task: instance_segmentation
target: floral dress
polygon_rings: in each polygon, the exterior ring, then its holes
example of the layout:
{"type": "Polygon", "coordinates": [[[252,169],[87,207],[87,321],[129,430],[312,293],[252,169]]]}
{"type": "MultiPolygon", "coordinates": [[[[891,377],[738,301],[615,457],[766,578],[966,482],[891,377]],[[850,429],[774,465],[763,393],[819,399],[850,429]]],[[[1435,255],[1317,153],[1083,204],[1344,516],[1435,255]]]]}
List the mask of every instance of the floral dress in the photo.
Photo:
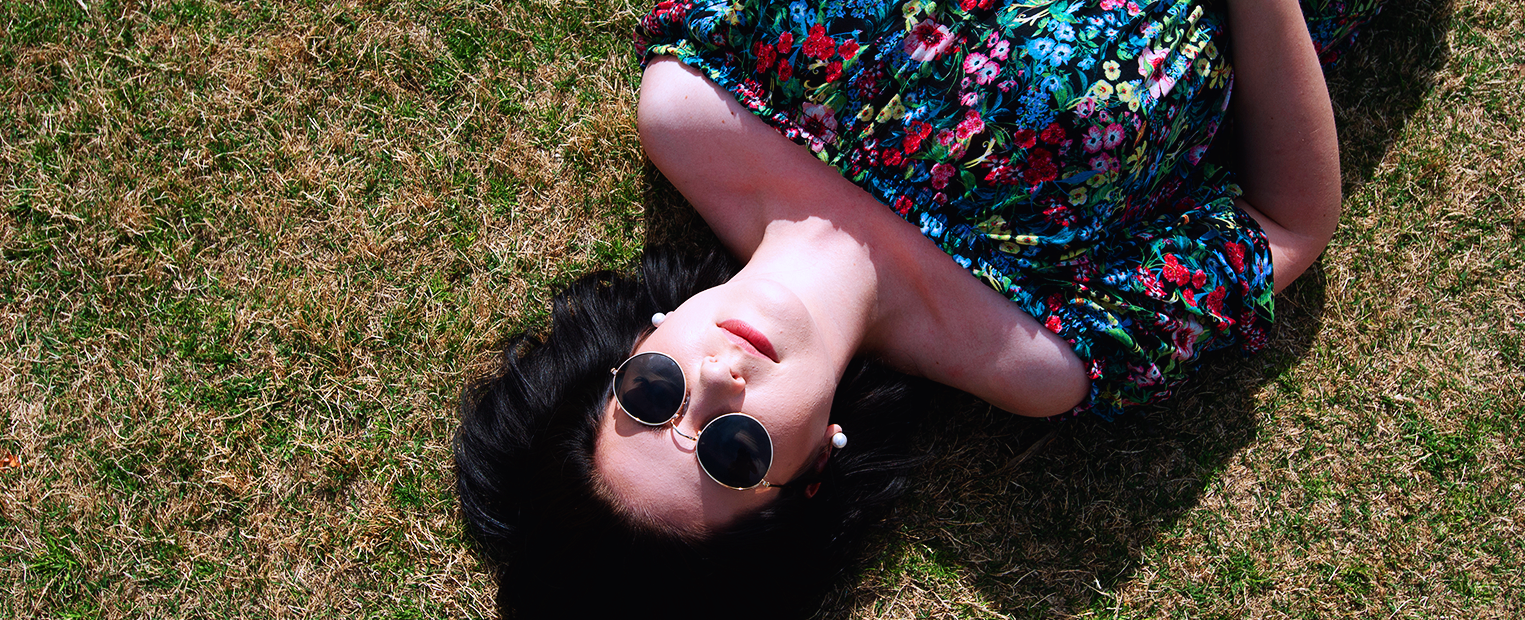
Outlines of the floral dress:
{"type": "MultiPolygon", "coordinates": [[[[1270,249],[1257,223],[1231,202],[1240,192],[1228,171],[1211,163],[1209,146],[1225,115],[1232,83],[1221,10],[1197,0],[850,0],[664,0],[640,21],[635,42],[643,62],[657,55],[674,55],[732,93],[740,103],[913,224],[971,274],[989,284],[1066,341],[1086,364],[1092,392],[1076,410],[1112,417],[1128,407],[1165,398],[1202,353],[1237,344],[1248,352],[1264,347],[1273,310],[1270,249]]],[[[1374,14],[1379,0],[1302,0],[1319,50],[1329,60],[1358,24],[1374,14]]]]}

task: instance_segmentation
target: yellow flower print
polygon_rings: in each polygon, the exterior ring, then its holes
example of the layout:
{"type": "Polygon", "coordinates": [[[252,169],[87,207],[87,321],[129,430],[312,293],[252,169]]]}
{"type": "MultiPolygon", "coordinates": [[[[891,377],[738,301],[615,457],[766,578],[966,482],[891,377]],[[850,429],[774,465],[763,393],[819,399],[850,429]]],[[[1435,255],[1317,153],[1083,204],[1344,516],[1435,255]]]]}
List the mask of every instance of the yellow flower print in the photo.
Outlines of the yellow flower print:
{"type": "Polygon", "coordinates": [[[1141,101],[1138,87],[1135,82],[1123,82],[1116,85],[1117,94],[1120,100],[1127,103],[1131,111],[1138,111],[1141,105],[1141,101]]]}
{"type": "Polygon", "coordinates": [[[1076,187],[1069,192],[1070,203],[1077,206],[1082,205],[1085,203],[1087,196],[1087,190],[1083,187],[1076,187]]]}
{"type": "Polygon", "coordinates": [[[1217,50],[1214,42],[1209,41],[1204,48],[1204,52],[1209,59],[1215,59],[1218,55],[1218,50],[1217,50]]]}
{"type": "Polygon", "coordinates": [[[1130,82],[1117,83],[1116,90],[1117,94],[1120,100],[1127,102],[1137,101],[1137,94],[1135,85],[1130,82]]]}
{"type": "Polygon", "coordinates": [[[1194,63],[1197,74],[1205,78],[1211,73],[1211,67],[1207,58],[1198,58],[1194,63]]]}
{"type": "Polygon", "coordinates": [[[893,97],[877,115],[876,122],[881,123],[886,123],[892,120],[898,120],[905,116],[906,111],[898,94],[893,97]]]}
{"type": "Polygon", "coordinates": [[[1108,101],[1113,94],[1114,90],[1111,84],[1105,81],[1099,81],[1094,83],[1090,91],[1100,103],[1108,101]]]}
{"type": "Polygon", "coordinates": [[[1108,60],[1103,63],[1103,68],[1107,79],[1115,81],[1120,77],[1120,64],[1114,60],[1108,60]]]}

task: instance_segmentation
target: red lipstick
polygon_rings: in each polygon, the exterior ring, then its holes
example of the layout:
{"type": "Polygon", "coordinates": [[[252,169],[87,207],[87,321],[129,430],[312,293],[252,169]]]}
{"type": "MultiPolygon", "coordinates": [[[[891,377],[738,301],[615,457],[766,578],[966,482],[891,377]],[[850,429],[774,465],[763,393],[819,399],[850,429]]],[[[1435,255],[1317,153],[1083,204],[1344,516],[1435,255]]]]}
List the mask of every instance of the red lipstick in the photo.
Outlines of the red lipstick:
{"type": "Polygon", "coordinates": [[[723,330],[736,337],[733,341],[738,340],[737,344],[742,345],[777,363],[778,357],[770,341],[761,332],[745,322],[738,319],[730,319],[718,324],[723,330]]]}

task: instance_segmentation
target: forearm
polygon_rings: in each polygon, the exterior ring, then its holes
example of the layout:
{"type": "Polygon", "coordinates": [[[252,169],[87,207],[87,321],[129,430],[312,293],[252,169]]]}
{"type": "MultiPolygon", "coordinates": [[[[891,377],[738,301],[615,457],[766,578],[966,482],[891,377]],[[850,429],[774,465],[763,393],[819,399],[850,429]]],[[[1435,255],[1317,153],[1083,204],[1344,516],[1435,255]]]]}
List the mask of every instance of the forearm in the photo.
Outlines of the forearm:
{"type": "Polygon", "coordinates": [[[1338,221],[1341,198],[1338,144],[1327,88],[1297,0],[1230,0],[1228,13],[1235,68],[1233,103],[1240,154],[1238,172],[1248,210],[1263,226],[1272,245],[1275,280],[1279,291],[1309,267],[1331,238],[1338,221]]]}

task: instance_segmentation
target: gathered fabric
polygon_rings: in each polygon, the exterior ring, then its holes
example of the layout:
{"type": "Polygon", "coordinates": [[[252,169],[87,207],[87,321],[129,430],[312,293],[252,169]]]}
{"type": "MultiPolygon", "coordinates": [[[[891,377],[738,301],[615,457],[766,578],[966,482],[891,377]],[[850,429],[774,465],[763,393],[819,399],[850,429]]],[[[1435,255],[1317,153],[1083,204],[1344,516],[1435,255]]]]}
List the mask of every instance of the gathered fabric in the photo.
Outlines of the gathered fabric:
{"type": "MultiPolygon", "coordinates": [[[[1259,224],[1233,204],[1241,190],[1210,150],[1227,111],[1233,78],[1221,8],[1199,0],[794,0],[663,0],[640,21],[635,44],[643,63],[658,55],[671,55],[703,72],[747,108],[910,222],[958,263],[1068,342],[1086,365],[1092,391],[1076,410],[1111,418],[1132,406],[1165,399],[1203,353],[1234,346],[1251,353],[1265,346],[1273,314],[1271,252],[1259,224]]],[[[1379,0],[1302,0],[1321,58],[1330,62],[1379,7],[1379,0]]]]}

